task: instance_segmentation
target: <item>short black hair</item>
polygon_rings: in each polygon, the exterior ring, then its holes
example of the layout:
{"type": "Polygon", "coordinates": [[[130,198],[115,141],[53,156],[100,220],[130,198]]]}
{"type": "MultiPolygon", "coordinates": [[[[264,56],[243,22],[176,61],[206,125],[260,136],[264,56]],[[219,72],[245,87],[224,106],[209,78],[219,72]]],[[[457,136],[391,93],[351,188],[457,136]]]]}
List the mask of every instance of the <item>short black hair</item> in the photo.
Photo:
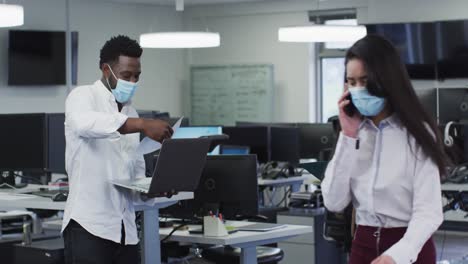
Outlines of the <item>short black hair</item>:
{"type": "Polygon", "coordinates": [[[121,35],[116,36],[112,38],[105,43],[100,52],[100,56],[99,67],[101,69],[103,63],[116,63],[121,55],[136,58],[140,58],[143,51],[141,47],[138,42],[132,39],[127,36],[121,35]]]}

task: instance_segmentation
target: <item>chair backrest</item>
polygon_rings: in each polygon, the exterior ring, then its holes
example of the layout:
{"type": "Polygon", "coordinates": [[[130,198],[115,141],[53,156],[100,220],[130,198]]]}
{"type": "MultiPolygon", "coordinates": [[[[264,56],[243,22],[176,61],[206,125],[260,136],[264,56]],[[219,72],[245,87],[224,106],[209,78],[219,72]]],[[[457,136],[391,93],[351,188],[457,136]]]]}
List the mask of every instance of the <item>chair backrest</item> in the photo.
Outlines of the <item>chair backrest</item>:
{"type": "Polygon", "coordinates": [[[343,247],[345,252],[350,252],[354,231],[353,224],[354,226],[353,215],[353,207],[351,203],[342,213],[337,213],[331,212],[325,209],[325,215],[324,219],[323,236],[325,240],[331,241],[335,241],[339,246],[343,247]]]}

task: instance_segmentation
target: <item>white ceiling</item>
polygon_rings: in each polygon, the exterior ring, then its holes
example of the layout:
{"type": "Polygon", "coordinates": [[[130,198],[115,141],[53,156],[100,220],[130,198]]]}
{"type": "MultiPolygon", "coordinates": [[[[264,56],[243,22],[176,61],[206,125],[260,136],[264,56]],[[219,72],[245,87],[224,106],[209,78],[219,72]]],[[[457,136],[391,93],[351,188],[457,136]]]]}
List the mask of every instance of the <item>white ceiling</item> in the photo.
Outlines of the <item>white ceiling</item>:
{"type": "MultiPolygon", "coordinates": [[[[185,0],[185,5],[189,6],[190,5],[216,4],[238,3],[245,2],[255,2],[280,1],[278,0],[185,0]]],[[[175,0],[99,0],[102,1],[114,2],[127,3],[141,3],[145,4],[166,5],[175,5],[175,0]]]]}

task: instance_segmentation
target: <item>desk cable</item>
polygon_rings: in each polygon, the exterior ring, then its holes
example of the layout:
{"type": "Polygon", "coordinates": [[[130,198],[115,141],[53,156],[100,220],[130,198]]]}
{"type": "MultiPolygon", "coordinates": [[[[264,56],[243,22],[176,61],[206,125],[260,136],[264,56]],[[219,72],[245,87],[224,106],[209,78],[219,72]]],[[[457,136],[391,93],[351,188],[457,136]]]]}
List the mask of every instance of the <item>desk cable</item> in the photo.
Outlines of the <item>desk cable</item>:
{"type": "Polygon", "coordinates": [[[173,229],[167,236],[160,240],[161,243],[165,243],[175,232],[191,224],[195,224],[198,223],[197,220],[189,220],[188,218],[186,222],[184,218],[183,223],[182,223],[173,228],[173,229]]]}

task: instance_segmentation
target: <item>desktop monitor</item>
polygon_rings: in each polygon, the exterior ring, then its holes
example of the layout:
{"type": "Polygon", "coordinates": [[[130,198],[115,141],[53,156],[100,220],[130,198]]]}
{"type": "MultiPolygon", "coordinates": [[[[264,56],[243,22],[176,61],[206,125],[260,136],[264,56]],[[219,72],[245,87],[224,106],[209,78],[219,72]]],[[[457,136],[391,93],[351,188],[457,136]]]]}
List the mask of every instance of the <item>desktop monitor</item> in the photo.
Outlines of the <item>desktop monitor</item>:
{"type": "Polygon", "coordinates": [[[438,105],[439,109],[439,124],[445,124],[451,121],[468,120],[468,88],[440,88],[439,91],[439,101],[438,105]]]}
{"type": "Polygon", "coordinates": [[[236,126],[239,127],[249,127],[262,126],[273,127],[271,126],[280,127],[295,127],[298,125],[295,123],[284,123],[258,122],[239,121],[236,121],[236,126]]]}
{"type": "Polygon", "coordinates": [[[415,88],[415,92],[418,98],[424,109],[430,116],[432,118],[435,120],[437,119],[437,93],[436,88],[419,88],[421,89],[415,88]]]}
{"type": "Polygon", "coordinates": [[[2,129],[0,129],[0,145],[2,149],[0,156],[0,171],[13,171],[36,172],[42,172],[46,170],[47,166],[47,127],[46,114],[41,113],[35,114],[0,114],[0,124],[2,124],[2,129]]]}
{"type": "Polygon", "coordinates": [[[223,155],[246,155],[250,154],[250,147],[246,146],[225,145],[220,145],[220,154],[223,155]]]}
{"type": "Polygon", "coordinates": [[[137,110],[138,116],[139,118],[152,119],[154,117],[153,112],[154,111],[148,110],[137,110]]]}
{"type": "Polygon", "coordinates": [[[298,164],[300,159],[300,151],[299,130],[298,128],[290,127],[271,127],[271,160],[276,161],[288,162],[294,164],[298,164]]]}
{"type": "Polygon", "coordinates": [[[47,126],[48,159],[48,170],[49,172],[66,174],[65,163],[65,130],[64,126],[65,120],[65,113],[51,113],[47,115],[47,126]]]}
{"type": "Polygon", "coordinates": [[[312,159],[310,158],[320,159],[320,152],[327,150],[331,150],[334,148],[336,141],[336,135],[334,131],[332,123],[319,123],[313,124],[298,124],[299,130],[300,152],[300,157],[303,159],[312,159]]]}
{"type": "Polygon", "coordinates": [[[223,127],[223,133],[228,135],[229,139],[223,144],[231,145],[248,146],[250,149],[250,153],[256,154],[259,162],[264,163],[270,161],[270,142],[269,127],[265,126],[254,126],[250,127],[223,127]]]}
{"type": "Polygon", "coordinates": [[[220,155],[218,156],[208,156],[206,162],[198,187],[194,193],[194,199],[180,202],[176,205],[161,210],[161,215],[170,215],[177,218],[191,219],[195,216],[204,216],[209,211],[219,209],[226,219],[234,219],[236,215],[243,215],[250,216],[258,214],[258,195],[257,172],[257,161],[255,155],[220,155]]]}
{"type": "Polygon", "coordinates": [[[197,138],[205,136],[218,135],[222,134],[222,127],[218,126],[211,126],[213,127],[205,126],[201,126],[199,127],[180,127],[174,134],[172,138],[176,139],[179,138],[197,138]]]}
{"type": "MultiPolygon", "coordinates": [[[[175,133],[173,134],[172,138],[176,139],[179,138],[199,138],[205,136],[218,135],[222,134],[222,127],[218,126],[211,126],[213,127],[205,126],[201,126],[197,127],[179,127],[175,133]]],[[[217,147],[212,151],[207,155],[218,155],[220,154],[219,147],[217,147]]]]}

